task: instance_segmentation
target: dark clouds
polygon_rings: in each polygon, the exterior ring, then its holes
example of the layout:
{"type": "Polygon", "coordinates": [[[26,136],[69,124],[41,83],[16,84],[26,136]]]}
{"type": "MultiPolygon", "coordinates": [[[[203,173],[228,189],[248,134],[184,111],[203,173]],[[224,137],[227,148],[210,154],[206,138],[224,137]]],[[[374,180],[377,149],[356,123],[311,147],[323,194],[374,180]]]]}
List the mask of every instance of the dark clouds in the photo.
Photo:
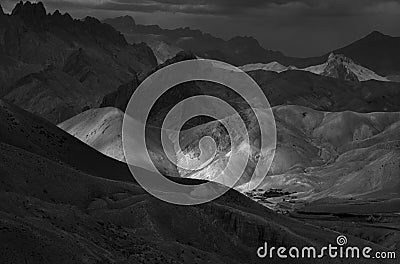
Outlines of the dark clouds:
{"type": "MultiPolygon", "coordinates": [[[[343,16],[341,15],[359,14],[377,11],[376,7],[399,5],[400,0],[44,0],[43,2],[55,7],[57,6],[61,8],[78,7],[119,11],[123,10],[128,11],[153,13],[154,12],[173,12],[186,14],[215,15],[237,15],[246,14],[262,10],[275,9],[285,9],[289,12],[297,13],[304,13],[318,15],[332,15],[343,16]]],[[[18,2],[15,0],[6,0],[6,2],[18,2]]]]}
{"type": "MultiPolygon", "coordinates": [[[[264,47],[283,51],[287,54],[297,56],[305,56],[318,55],[353,41],[376,29],[387,34],[400,36],[400,0],[44,0],[46,7],[50,10],[58,9],[64,12],[68,11],[74,16],[83,17],[87,15],[96,16],[101,18],[127,14],[134,16],[138,23],[155,24],[168,28],[189,26],[194,28],[198,28],[216,35],[227,38],[237,35],[250,35],[255,37],[262,43],[264,47]]],[[[6,0],[2,6],[9,11],[15,4],[16,0],[6,0]]]]}

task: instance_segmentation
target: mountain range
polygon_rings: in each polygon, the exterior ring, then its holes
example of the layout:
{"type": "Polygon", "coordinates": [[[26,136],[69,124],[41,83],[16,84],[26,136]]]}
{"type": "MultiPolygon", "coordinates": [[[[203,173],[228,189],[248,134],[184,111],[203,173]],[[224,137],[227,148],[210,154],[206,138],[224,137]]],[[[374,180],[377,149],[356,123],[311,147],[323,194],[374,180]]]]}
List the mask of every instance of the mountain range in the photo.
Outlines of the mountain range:
{"type": "Polygon", "coordinates": [[[398,47],[400,46],[400,37],[393,37],[374,31],[363,38],[343,47],[331,51],[320,56],[307,58],[298,58],[286,56],[281,52],[268,50],[262,47],[257,40],[251,37],[234,37],[228,40],[224,40],[201,31],[188,28],[164,29],[156,25],[141,25],[136,23],[132,17],[127,16],[103,20],[118,30],[122,32],[130,43],[134,43],[140,41],[144,41],[148,43],[155,41],[162,41],[175,47],[194,52],[198,57],[215,59],[227,62],[237,66],[253,63],[269,63],[275,61],[285,66],[294,66],[298,68],[304,68],[315,65],[325,63],[331,53],[338,54],[342,54],[359,64],[371,70],[384,77],[389,76],[396,76],[400,74],[400,55],[398,47]]]}
{"type": "MultiPolygon", "coordinates": [[[[313,246],[319,248],[335,243],[338,235],[346,235],[350,246],[371,247],[375,251],[392,251],[400,255],[400,83],[393,82],[400,74],[399,38],[375,32],[347,46],[314,58],[295,58],[263,48],[253,37],[236,37],[226,40],[190,28],[164,29],[156,25],[140,25],[130,16],[107,19],[103,21],[90,17],[75,19],[58,11],[49,14],[41,2],[33,3],[20,1],[9,15],[0,9],[0,263],[7,263],[230,263],[286,263],[287,259],[259,259],[255,251],[266,242],[276,247],[313,246]],[[134,144],[122,146],[122,121],[132,119],[125,111],[131,96],[146,77],[160,69],[174,63],[199,58],[218,59],[239,66],[259,85],[271,104],[277,131],[277,143],[270,170],[264,173],[265,179],[254,189],[237,188],[230,190],[216,200],[196,206],[184,206],[167,203],[152,196],[136,182],[125,161],[125,153],[132,153],[141,166],[142,153],[137,152],[134,144]]],[[[242,134],[230,141],[220,119],[198,118],[185,123],[178,135],[182,150],[174,153],[178,161],[194,165],[183,170],[169,161],[162,147],[160,136],[163,119],[175,104],[191,96],[207,94],[227,101],[239,114],[227,117],[232,122],[242,117],[250,129],[250,157],[240,183],[247,183],[261,152],[259,131],[253,112],[240,96],[221,84],[203,81],[191,81],[174,86],[159,98],[150,112],[146,134],[148,152],[159,171],[170,180],[181,184],[194,185],[214,180],[224,168],[230,156],[246,143],[242,134]],[[199,159],[199,142],[206,134],[217,143],[217,155],[205,162],[199,159]]],[[[323,263],[372,263],[365,259],[337,259],[324,258],[323,263]]],[[[153,177],[155,173],[144,166],[135,168],[144,176],[153,177]]],[[[374,259],[373,263],[398,263],[394,259],[384,260],[374,259]]],[[[314,263],[315,259],[305,258],[295,263],[314,263]]]]}

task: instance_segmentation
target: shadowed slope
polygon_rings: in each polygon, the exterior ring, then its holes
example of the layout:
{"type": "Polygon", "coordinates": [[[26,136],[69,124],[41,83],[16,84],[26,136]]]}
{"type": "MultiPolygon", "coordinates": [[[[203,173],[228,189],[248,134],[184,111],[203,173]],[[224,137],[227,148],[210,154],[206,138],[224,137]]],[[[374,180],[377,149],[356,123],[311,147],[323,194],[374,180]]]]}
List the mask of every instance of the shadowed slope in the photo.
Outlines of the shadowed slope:
{"type": "Polygon", "coordinates": [[[106,107],[108,108],[93,109],[89,110],[69,119],[58,125],[62,129],[102,153],[121,161],[125,161],[122,148],[122,136],[121,134],[122,130],[123,112],[118,109],[106,107]]]}
{"type": "MultiPolygon", "coordinates": [[[[123,263],[240,263],[262,263],[266,260],[256,258],[255,250],[265,241],[276,246],[281,245],[291,246],[314,245],[318,247],[335,241],[337,234],[278,215],[234,191],[230,191],[215,201],[199,206],[178,206],[164,203],[148,195],[139,187],[133,183],[127,183],[110,180],[105,178],[115,178],[113,172],[118,169],[116,165],[94,151],[88,151],[82,143],[45,121],[17,108],[2,102],[1,107],[2,121],[0,151],[0,219],[2,227],[0,233],[2,262],[23,263],[26,259],[31,263],[84,263],[88,261],[123,263]],[[94,171],[92,176],[70,167],[64,163],[77,164],[83,168],[82,162],[90,163],[89,155],[97,159],[98,167],[103,170],[102,163],[109,165],[108,171],[94,171]],[[52,144],[57,139],[62,139],[65,152],[61,153],[56,145],[52,144]],[[28,128],[32,136],[28,138],[24,137],[24,132],[28,128]],[[47,139],[45,144],[41,135],[47,139]]],[[[351,243],[359,245],[369,245],[377,250],[383,248],[350,236],[351,243]]],[[[279,263],[279,259],[272,259],[270,263],[279,263]]]]}
{"type": "Polygon", "coordinates": [[[126,165],[108,157],[98,152],[84,143],[77,139],[43,119],[27,112],[3,100],[0,100],[0,141],[46,157],[53,160],[61,161],[84,172],[107,178],[129,181],[133,180],[126,165]]]}

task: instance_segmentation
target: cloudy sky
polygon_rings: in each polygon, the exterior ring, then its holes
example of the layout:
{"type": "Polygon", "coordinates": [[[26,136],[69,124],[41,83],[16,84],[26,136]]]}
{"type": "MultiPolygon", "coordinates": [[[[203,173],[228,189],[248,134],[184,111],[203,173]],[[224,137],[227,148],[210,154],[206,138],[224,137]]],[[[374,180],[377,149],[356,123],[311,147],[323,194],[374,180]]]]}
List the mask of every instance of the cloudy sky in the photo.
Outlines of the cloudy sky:
{"type": "MultiPolygon", "coordinates": [[[[224,38],[229,38],[236,35],[246,35],[256,37],[265,48],[283,51],[286,55],[299,56],[309,56],[318,55],[347,44],[364,36],[374,30],[395,36],[400,36],[400,0],[43,0],[49,12],[58,9],[62,12],[69,12],[73,16],[79,18],[88,15],[103,18],[125,15],[132,15],[139,24],[157,24],[165,28],[171,28],[187,26],[205,31],[224,38]]],[[[9,12],[15,4],[16,0],[2,0],[2,7],[9,12]]]]}

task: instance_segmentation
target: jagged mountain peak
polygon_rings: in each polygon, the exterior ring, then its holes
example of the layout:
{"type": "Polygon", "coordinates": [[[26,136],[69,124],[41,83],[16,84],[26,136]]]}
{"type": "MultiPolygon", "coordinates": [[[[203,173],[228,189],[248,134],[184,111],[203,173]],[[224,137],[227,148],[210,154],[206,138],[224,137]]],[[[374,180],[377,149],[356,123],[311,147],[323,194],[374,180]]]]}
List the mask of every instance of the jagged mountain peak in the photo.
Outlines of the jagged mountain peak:
{"type": "Polygon", "coordinates": [[[58,9],[53,12],[53,16],[61,16],[61,14],[59,10],[58,9]]]}
{"type": "Polygon", "coordinates": [[[58,10],[55,10],[51,16],[53,22],[55,21],[61,25],[66,25],[73,22],[74,20],[68,13],[60,14],[62,13],[58,10]]]}
{"type": "Polygon", "coordinates": [[[123,35],[111,26],[103,23],[96,18],[88,16],[81,20],[74,19],[67,13],[61,14],[59,10],[56,10],[52,13],[47,14],[44,4],[42,2],[32,3],[28,1],[24,2],[20,1],[15,6],[12,12],[12,16],[18,17],[28,27],[34,28],[36,30],[40,30],[56,32],[58,34],[64,34],[65,32],[72,33],[73,36],[88,37],[93,39],[115,43],[122,45],[126,45],[127,43],[123,35]]]}
{"type": "Polygon", "coordinates": [[[359,81],[359,79],[355,73],[350,69],[350,64],[354,64],[352,60],[348,58],[343,55],[331,53],[328,58],[328,60],[325,68],[321,74],[322,75],[336,78],[349,81],[355,81],[355,82],[359,81]]]}
{"type": "Polygon", "coordinates": [[[42,19],[46,17],[46,10],[42,2],[32,3],[28,1],[25,2],[21,1],[17,3],[17,4],[12,11],[12,15],[16,15],[20,16],[23,20],[28,21],[36,21],[42,19]]]}

